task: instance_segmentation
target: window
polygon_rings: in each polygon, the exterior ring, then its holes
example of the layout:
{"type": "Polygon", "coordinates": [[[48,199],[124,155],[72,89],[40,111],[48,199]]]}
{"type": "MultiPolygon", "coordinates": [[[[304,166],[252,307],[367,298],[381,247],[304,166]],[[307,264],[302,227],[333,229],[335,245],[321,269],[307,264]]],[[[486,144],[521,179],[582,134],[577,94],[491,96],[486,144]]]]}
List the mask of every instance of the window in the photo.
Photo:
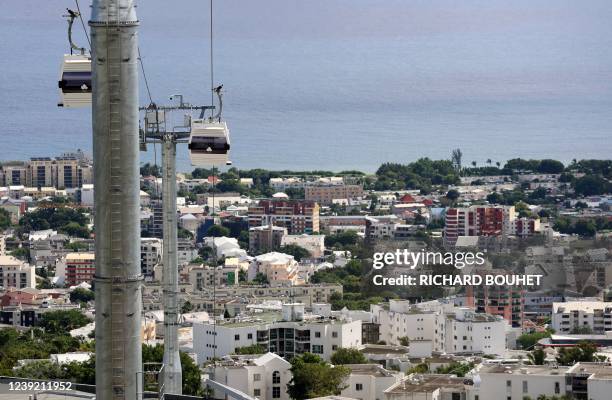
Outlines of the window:
{"type": "Polygon", "coordinates": [[[560,392],[560,386],[559,382],[555,382],[555,385],[554,390],[555,394],[559,394],[560,392]]]}
{"type": "Polygon", "coordinates": [[[259,397],[261,394],[261,389],[256,388],[255,390],[254,388],[254,393],[252,394],[256,397],[259,397]]]}
{"type": "Polygon", "coordinates": [[[248,339],[252,339],[253,338],[253,334],[252,333],[248,333],[247,337],[248,339]]]}
{"type": "Polygon", "coordinates": [[[337,338],[338,336],[338,332],[334,332],[336,331],[332,332],[332,336],[333,338],[337,338]]]}
{"type": "Polygon", "coordinates": [[[363,384],[359,383],[357,383],[355,387],[355,390],[358,391],[362,391],[363,389],[363,384]]]}
{"type": "Polygon", "coordinates": [[[506,385],[509,389],[512,385],[512,382],[509,380],[506,381],[506,385]]]}
{"type": "Polygon", "coordinates": [[[239,341],[240,339],[240,335],[239,334],[235,334],[235,341],[239,341]]]}
{"type": "Polygon", "coordinates": [[[315,354],[323,354],[323,345],[317,345],[313,344],[312,347],[312,353],[315,354]]]}
{"type": "Polygon", "coordinates": [[[317,332],[319,331],[315,332],[315,338],[320,338],[321,336],[321,332],[317,332]]]}
{"type": "Polygon", "coordinates": [[[256,381],[261,381],[261,374],[257,374],[259,373],[253,375],[253,380],[256,381]]]}
{"type": "Polygon", "coordinates": [[[281,379],[280,378],[280,372],[278,371],[274,371],[272,377],[272,383],[275,384],[280,384],[281,379]]]}
{"type": "Polygon", "coordinates": [[[275,385],[272,389],[272,398],[276,399],[279,398],[280,398],[280,387],[276,386],[275,385]]]}
{"type": "Polygon", "coordinates": [[[332,349],[333,351],[337,350],[338,346],[336,345],[332,345],[332,349]]]}
{"type": "Polygon", "coordinates": [[[523,393],[528,393],[528,381],[523,381],[522,384],[523,393]]]}

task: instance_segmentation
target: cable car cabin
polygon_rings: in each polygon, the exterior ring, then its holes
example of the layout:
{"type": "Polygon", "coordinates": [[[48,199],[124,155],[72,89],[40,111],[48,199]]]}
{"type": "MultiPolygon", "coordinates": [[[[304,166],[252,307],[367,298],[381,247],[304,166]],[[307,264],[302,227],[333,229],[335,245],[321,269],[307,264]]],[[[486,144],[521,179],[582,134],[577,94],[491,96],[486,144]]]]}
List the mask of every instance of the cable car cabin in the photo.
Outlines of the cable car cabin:
{"type": "Polygon", "coordinates": [[[211,122],[206,119],[192,119],[191,124],[191,132],[188,146],[190,153],[191,165],[196,166],[221,165],[229,164],[229,156],[230,144],[229,131],[225,122],[211,122]]]}
{"type": "Polygon", "coordinates": [[[90,106],[92,102],[92,90],[91,57],[87,55],[64,55],[60,77],[58,84],[60,91],[60,101],[57,106],[69,108],[90,106]]]}

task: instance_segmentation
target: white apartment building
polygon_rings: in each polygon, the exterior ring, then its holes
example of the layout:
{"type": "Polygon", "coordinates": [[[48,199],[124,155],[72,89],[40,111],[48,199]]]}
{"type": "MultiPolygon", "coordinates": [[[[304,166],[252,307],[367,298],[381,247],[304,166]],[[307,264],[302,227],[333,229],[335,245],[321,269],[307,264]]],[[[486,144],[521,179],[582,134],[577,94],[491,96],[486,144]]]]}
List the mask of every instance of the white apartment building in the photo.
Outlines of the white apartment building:
{"type": "Polygon", "coordinates": [[[0,255],[0,285],[5,289],[11,287],[19,289],[28,288],[35,288],[36,284],[35,275],[35,267],[31,266],[12,256],[0,255]]]}
{"type": "Polygon", "coordinates": [[[500,317],[487,314],[475,313],[472,309],[456,307],[452,304],[446,304],[434,302],[412,305],[407,300],[390,300],[388,308],[378,305],[371,305],[374,322],[380,324],[380,339],[391,345],[399,345],[401,338],[407,337],[409,341],[431,341],[433,351],[455,354],[468,353],[480,353],[494,355],[502,355],[506,349],[506,331],[507,323],[500,317]]]}
{"type": "Polygon", "coordinates": [[[518,400],[528,397],[535,399],[542,395],[550,397],[568,395],[573,399],[608,400],[612,391],[612,365],[608,363],[578,363],[570,367],[562,366],[554,366],[508,365],[491,363],[480,364],[471,372],[474,382],[469,399],[477,400],[499,399],[518,400]]]}
{"type": "Polygon", "coordinates": [[[141,238],[141,268],[142,274],[146,277],[152,277],[154,274],[154,267],[161,263],[163,247],[163,243],[162,239],[156,238],[141,238]]]}
{"type": "Polygon", "coordinates": [[[341,396],[348,398],[360,400],[380,400],[384,399],[384,391],[401,380],[403,374],[386,370],[379,364],[351,364],[345,365],[352,371],[345,382],[346,388],[341,392],[341,396]]]}
{"type": "Polygon", "coordinates": [[[549,366],[538,366],[514,364],[510,365],[490,363],[477,366],[473,372],[475,383],[472,392],[472,399],[476,400],[497,399],[522,399],[527,396],[536,399],[539,395],[560,396],[566,394],[565,374],[568,370],[568,367],[553,368],[549,366]]]}
{"type": "Polygon", "coordinates": [[[283,313],[273,312],[256,313],[252,315],[239,317],[215,323],[194,323],[193,328],[193,346],[199,364],[216,357],[221,357],[234,353],[237,348],[250,346],[259,344],[269,351],[283,357],[288,358],[308,352],[318,355],[328,361],[335,350],[344,347],[361,347],[362,324],[360,320],[349,320],[327,319],[312,315],[304,315],[304,304],[284,304],[283,313]]]}
{"type": "Polygon", "coordinates": [[[552,327],[557,333],[564,334],[568,334],[578,330],[584,330],[599,334],[612,330],[612,302],[590,301],[573,301],[563,303],[557,302],[553,303],[552,318],[552,327]]]}
{"type": "MultiPolygon", "coordinates": [[[[286,387],[292,377],[290,369],[291,364],[280,356],[272,353],[267,353],[263,355],[239,356],[231,356],[215,363],[206,368],[212,380],[231,387],[260,400],[270,400],[274,399],[289,400],[286,387]]],[[[220,399],[225,398],[225,393],[215,391],[214,398],[220,399]]]]}

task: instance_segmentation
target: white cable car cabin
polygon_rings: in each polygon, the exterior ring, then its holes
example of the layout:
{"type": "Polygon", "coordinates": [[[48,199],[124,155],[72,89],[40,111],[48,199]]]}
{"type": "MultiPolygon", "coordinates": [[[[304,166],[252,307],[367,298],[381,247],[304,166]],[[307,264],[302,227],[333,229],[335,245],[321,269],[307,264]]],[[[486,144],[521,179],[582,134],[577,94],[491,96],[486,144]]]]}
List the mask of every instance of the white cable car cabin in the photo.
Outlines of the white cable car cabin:
{"type": "Polygon", "coordinates": [[[82,107],[90,106],[92,102],[92,88],[91,57],[88,55],[82,55],[64,54],[58,86],[60,90],[60,99],[58,106],[69,108],[82,107]]]}
{"type": "Polygon", "coordinates": [[[230,163],[229,158],[230,142],[229,131],[225,122],[214,122],[207,119],[192,119],[191,124],[191,130],[188,147],[190,151],[191,164],[195,166],[226,165],[230,163]]]}

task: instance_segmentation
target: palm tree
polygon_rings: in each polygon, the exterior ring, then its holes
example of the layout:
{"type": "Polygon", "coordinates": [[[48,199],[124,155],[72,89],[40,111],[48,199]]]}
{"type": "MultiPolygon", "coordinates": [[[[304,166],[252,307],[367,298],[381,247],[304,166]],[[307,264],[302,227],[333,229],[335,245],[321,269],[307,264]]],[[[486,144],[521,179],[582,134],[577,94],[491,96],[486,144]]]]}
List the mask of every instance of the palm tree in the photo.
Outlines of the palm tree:
{"type": "Polygon", "coordinates": [[[501,163],[498,161],[495,163],[498,168],[501,166],[501,163]]]}
{"type": "Polygon", "coordinates": [[[452,150],[451,156],[451,160],[456,170],[459,171],[461,170],[462,158],[463,155],[461,150],[459,148],[452,150]]]}
{"type": "Polygon", "coordinates": [[[476,161],[472,161],[471,163],[474,168],[477,166],[477,162],[476,161]]]}
{"type": "Polygon", "coordinates": [[[492,160],[490,158],[486,160],[486,163],[490,165],[492,164],[492,160]]]}

